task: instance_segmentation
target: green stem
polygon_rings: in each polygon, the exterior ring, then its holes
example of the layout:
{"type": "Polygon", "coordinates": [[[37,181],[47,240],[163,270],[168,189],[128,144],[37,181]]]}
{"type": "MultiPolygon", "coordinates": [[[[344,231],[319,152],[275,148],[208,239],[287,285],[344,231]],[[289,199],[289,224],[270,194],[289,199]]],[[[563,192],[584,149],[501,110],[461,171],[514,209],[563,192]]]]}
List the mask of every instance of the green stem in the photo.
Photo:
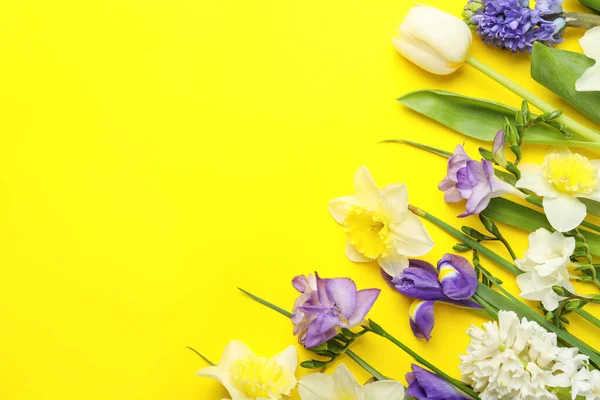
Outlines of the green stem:
{"type": "Polygon", "coordinates": [[[193,348],[188,346],[189,347],[185,347],[195,353],[207,363],[212,366],[216,366],[217,365],[199,352],[193,348]]]}
{"type": "Polygon", "coordinates": [[[386,339],[401,349],[412,357],[418,362],[432,371],[453,385],[457,388],[470,396],[474,399],[479,399],[478,395],[469,387],[459,380],[453,378],[420,356],[412,350],[382,328],[381,326],[370,320],[368,329],[377,335],[386,339]]]}
{"type": "Polygon", "coordinates": [[[360,366],[372,375],[378,380],[387,380],[390,379],[386,377],[379,372],[364,360],[355,353],[350,350],[346,350],[346,354],[352,359],[360,366]]]}
{"type": "Polygon", "coordinates": [[[565,18],[567,27],[570,27],[586,29],[591,29],[595,27],[600,26],[600,16],[592,14],[584,13],[579,13],[567,12],[562,14],[562,17],[565,18]]]}
{"type": "Polygon", "coordinates": [[[579,315],[590,323],[600,328],[600,319],[597,318],[590,313],[582,309],[576,310],[579,315]]]}
{"type": "MultiPolygon", "coordinates": [[[[549,113],[557,109],[543,100],[527,90],[483,63],[470,56],[466,63],[502,85],[516,94],[526,101],[545,113],[549,113]]],[[[579,137],[587,139],[594,142],[600,142],[600,132],[595,131],[568,117],[563,114],[556,121],[568,127],[571,132],[578,135],[579,137]]]]}

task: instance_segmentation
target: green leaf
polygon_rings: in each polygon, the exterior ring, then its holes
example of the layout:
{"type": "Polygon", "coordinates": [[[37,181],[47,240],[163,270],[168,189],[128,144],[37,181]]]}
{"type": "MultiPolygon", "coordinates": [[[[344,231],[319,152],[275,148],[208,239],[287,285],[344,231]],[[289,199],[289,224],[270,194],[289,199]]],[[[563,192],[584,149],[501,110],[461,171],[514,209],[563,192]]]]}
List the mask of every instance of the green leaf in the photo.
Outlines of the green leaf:
{"type": "Polygon", "coordinates": [[[564,99],[570,104],[594,121],[600,122],[600,92],[578,92],[576,89],[576,81],[582,76],[586,69],[594,65],[594,61],[582,54],[568,51],[551,48],[541,44],[536,43],[533,50],[531,70],[532,77],[538,82],[564,99]]]}
{"type": "Polygon", "coordinates": [[[582,4],[595,10],[599,12],[600,12],[600,0],[579,0],[581,4],[582,4]]]}
{"type": "MultiPolygon", "coordinates": [[[[503,198],[496,198],[491,200],[489,205],[482,214],[487,217],[495,221],[500,222],[530,232],[532,232],[540,228],[544,228],[552,231],[553,229],[544,214],[533,209],[513,202],[503,198]]],[[[580,230],[584,236],[592,254],[600,256],[600,236],[591,232],[580,230]]]]}
{"type": "MultiPolygon", "coordinates": [[[[497,132],[503,127],[506,118],[512,121],[515,117],[518,110],[496,102],[468,97],[446,91],[430,90],[421,90],[406,94],[398,99],[400,103],[452,129],[469,137],[483,141],[492,142],[497,132]]],[[[576,137],[568,139],[558,130],[546,124],[537,124],[528,129],[525,139],[525,143],[600,149],[600,143],[595,143],[584,141],[576,137]]]]}
{"type": "Polygon", "coordinates": [[[407,140],[397,139],[393,139],[389,140],[386,140],[381,143],[391,143],[406,144],[441,156],[447,158],[451,157],[453,153],[446,151],[438,149],[434,147],[419,143],[407,140]]]}

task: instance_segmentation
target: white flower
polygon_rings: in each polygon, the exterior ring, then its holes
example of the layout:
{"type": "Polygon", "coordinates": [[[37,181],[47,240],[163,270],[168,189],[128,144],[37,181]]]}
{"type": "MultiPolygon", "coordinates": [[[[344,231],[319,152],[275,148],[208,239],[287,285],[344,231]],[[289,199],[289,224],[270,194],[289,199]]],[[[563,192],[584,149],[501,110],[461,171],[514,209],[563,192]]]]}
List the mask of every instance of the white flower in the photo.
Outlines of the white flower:
{"type": "Polygon", "coordinates": [[[332,375],[320,373],[315,373],[307,375],[300,379],[299,384],[299,392],[301,400],[401,400],[405,398],[405,390],[401,383],[394,381],[381,381],[368,384],[364,386],[360,385],[344,364],[340,364],[332,375]]]}
{"type": "Polygon", "coordinates": [[[553,286],[559,286],[564,288],[571,292],[576,292],[569,279],[569,274],[566,267],[562,267],[550,275],[542,276],[534,270],[530,272],[519,275],[516,280],[521,292],[519,296],[527,300],[540,301],[546,310],[553,311],[558,308],[559,304],[564,298],[560,296],[553,290],[553,286]]]}
{"type": "Polygon", "coordinates": [[[437,8],[424,5],[417,5],[410,10],[405,20],[398,30],[398,36],[393,39],[393,43],[398,52],[408,59],[422,68],[434,74],[445,75],[452,73],[462,66],[469,57],[472,40],[472,33],[466,24],[460,19],[437,8]]]}
{"type": "Polygon", "coordinates": [[[515,312],[499,311],[498,321],[488,322],[483,325],[483,329],[473,326],[466,332],[471,338],[466,355],[462,355],[460,368],[465,382],[472,385],[475,391],[481,394],[481,399],[506,399],[519,400],[542,399],[558,399],[549,389],[553,384],[552,366],[557,357],[558,350],[556,335],[548,332],[538,324],[524,319],[520,322],[515,312]]]}
{"type": "Polygon", "coordinates": [[[329,211],[335,220],[345,227],[347,237],[346,254],[351,261],[358,262],[370,262],[376,260],[379,264],[389,275],[394,276],[408,266],[407,256],[421,256],[426,254],[432,249],[434,244],[420,219],[408,210],[408,196],[406,186],[402,184],[393,184],[381,189],[377,187],[367,168],[363,166],[355,173],[354,182],[356,194],[331,200],[329,204],[329,211]]]}
{"type": "Polygon", "coordinates": [[[558,307],[559,301],[564,299],[554,292],[553,286],[560,286],[572,292],[576,292],[570,281],[567,266],[571,265],[570,257],[574,252],[576,244],[574,238],[565,236],[559,232],[552,232],[541,228],[529,235],[529,247],[526,251],[523,258],[515,260],[516,267],[525,272],[517,277],[517,283],[521,291],[520,296],[525,299],[541,301],[547,311],[553,311],[558,307]]]}
{"type": "Polygon", "coordinates": [[[588,400],[600,400],[600,371],[596,370],[590,371],[587,367],[583,367],[572,379],[573,385],[571,389],[572,397],[574,400],[577,396],[581,396],[588,400]]]}
{"type": "Polygon", "coordinates": [[[590,378],[591,376],[585,374],[589,363],[589,358],[583,354],[579,354],[578,350],[574,348],[559,348],[556,361],[552,369],[554,376],[554,386],[559,387],[570,387],[577,391],[581,386],[581,381],[590,378]]]}
{"type": "Polygon", "coordinates": [[[529,272],[534,270],[542,276],[546,276],[550,275],[560,268],[570,264],[570,257],[573,253],[577,244],[573,237],[565,237],[561,232],[551,232],[544,228],[540,228],[528,236],[529,246],[525,252],[523,258],[515,260],[516,266],[524,272],[529,272]]]}
{"type": "Polygon", "coordinates": [[[595,27],[595,28],[588,30],[582,39],[580,39],[580,44],[586,56],[595,60],[596,64],[586,70],[576,83],[576,91],[600,91],[600,27],[595,27]]]}
{"type": "Polygon", "coordinates": [[[584,219],[586,215],[586,206],[577,198],[588,198],[593,200],[600,201],[600,187],[599,183],[600,165],[600,160],[589,160],[585,157],[578,154],[568,153],[551,153],[546,156],[542,165],[530,164],[522,164],[520,168],[523,177],[516,183],[517,187],[531,190],[543,198],[543,207],[547,218],[554,229],[563,232],[569,231],[577,227],[584,219]]]}
{"type": "Polygon", "coordinates": [[[218,365],[205,368],[197,372],[198,376],[211,378],[220,382],[228,391],[232,400],[280,400],[285,396],[289,396],[297,383],[295,376],[298,360],[297,353],[294,346],[289,347],[281,353],[276,355],[269,359],[257,356],[242,341],[232,341],[226,347],[218,365]]]}

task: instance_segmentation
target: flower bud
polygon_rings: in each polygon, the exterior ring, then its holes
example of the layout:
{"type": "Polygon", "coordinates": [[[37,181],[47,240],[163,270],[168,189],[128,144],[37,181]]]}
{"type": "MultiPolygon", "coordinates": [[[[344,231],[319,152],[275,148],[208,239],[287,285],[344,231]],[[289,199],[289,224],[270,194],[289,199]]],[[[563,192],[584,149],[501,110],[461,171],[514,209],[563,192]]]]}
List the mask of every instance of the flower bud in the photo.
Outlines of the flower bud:
{"type": "Polygon", "coordinates": [[[423,5],[419,5],[412,8],[398,30],[398,36],[393,39],[393,43],[398,52],[411,61],[429,72],[440,75],[448,75],[460,68],[469,57],[472,40],[472,34],[467,25],[459,18],[433,7],[423,5]]]}
{"type": "Polygon", "coordinates": [[[492,152],[494,159],[498,165],[503,166],[501,167],[506,167],[507,163],[505,146],[506,142],[506,136],[504,130],[499,130],[496,135],[493,142],[493,148],[492,152]]]}

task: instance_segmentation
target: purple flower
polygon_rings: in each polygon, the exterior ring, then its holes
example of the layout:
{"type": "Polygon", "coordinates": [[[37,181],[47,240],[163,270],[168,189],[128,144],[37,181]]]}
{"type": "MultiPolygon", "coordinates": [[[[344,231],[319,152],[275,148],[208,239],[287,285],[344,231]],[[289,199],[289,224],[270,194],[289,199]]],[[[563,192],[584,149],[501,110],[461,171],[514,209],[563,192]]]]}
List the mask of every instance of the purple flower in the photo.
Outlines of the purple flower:
{"type": "Polygon", "coordinates": [[[411,328],[416,337],[425,339],[429,341],[431,337],[431,332],[434,326],[434,302],[442,302],[461,307],[474,308],[482,308],[479,304],[471,299],[476,290],[478,284],[477,277],[473,268],[467,259],[458,255],[446,254],[439,260],[437,268],[424,260],[410,260],[409,267],[403,270],[398,276],[392,277],[388,275],[382,270],[383,277],[397,291],[416,300],[410,307],[409,314],[411,328]]]}
{"type": "Polygon", "coordinates": [[[463,198],[456,187],[458,183],[458,179],[457,175],[459,170],[465,167],[468,161],[472,160],[466,153],[463,145],[457,145],[454,154],[449,158],[447,168],[447,176],[442,180],[438,186],[438,189],[445,192],[444,198],[446,202],[458,202],[464,199],[463,198]]]}
{"type": "Polygon", "coordinates": [[[493,145],[492,152],[495,162],[499,165],[503,167],[507,167],[506,150],[506,135],[504,130],[499,130],[495,136],[493,141],[493,145]]]}
{"type": "Polygon", "coordinates": [[[416,300],[411,305],[409,309],[409,320],[411,329],[415,337],[424,339],[428,342],[431,338],[431,332],[434,326],[434,301],[416,300]]]}
{"type": "Polygon", "coordinates": [[[465,395],[450,383],[437,375],[412,363],[412,372],[406,374],[406,379],[409,385],[405,394],[419,400],[467,400],[471,399],[465,395]]]}
{"type": "Polygon", "coordinates": [[[354,282],[347,278],[323,279],[316,274],[316,278],[311,275],[307,277],[297,276],[293,281],[293,285],[301,294],[297,299],[294,306],[292,318],[294,325],[294,334],[299,337],[299,342],[307,348],[311,348],[321,345],[335,336],[340,328],[352,329],[362,322],[378,297],[380,289],[369,289],[358,291],[354,282]]]}
{"type": "Polygon", "coordinates": [[[538,0],[535,9],[529,8],[529,1],[523,0],[469,0],[462,15],[467,23],[483,40],[487,44],[516,52],[531,52],[533,44],[537,41],[547,45],[563,42],[562,31],[567,21],[559,15],[562,11],[562,0],[538,0]]]}
{"type": "Polygon", "coordinates": [[[458,145],[454,154],[448,161],[447,175],[438,186],[440,190],[445,191],[445,202],[455,202],[463,199],[467,200],[466,207],[466,211],[458,216],[463,217],[481,213],[487,206],[492,198],[501,197],[508,194],[517,196],[524,197],[522,193],[511,185],[495,177],[493,165],[490,161],[484,159],[480,162],[471,159],[466,155],[463,146],[458,145]]]}

